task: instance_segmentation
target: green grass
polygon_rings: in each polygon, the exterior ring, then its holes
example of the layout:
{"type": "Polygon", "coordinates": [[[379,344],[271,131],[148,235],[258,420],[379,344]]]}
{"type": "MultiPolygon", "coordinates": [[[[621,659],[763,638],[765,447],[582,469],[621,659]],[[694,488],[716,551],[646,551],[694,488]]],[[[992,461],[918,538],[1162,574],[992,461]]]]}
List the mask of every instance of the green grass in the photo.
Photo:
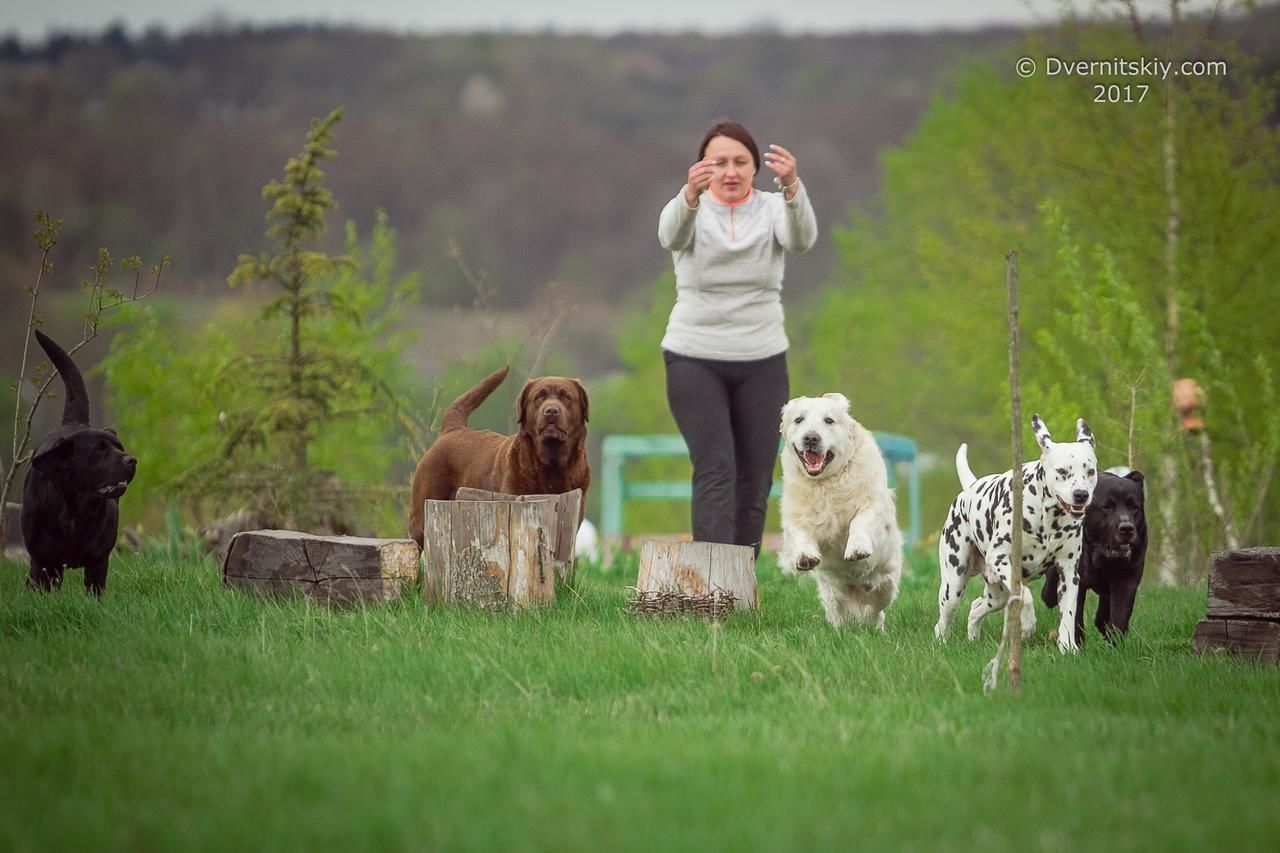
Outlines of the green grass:
{"type": "Polygon", "coordinates": [[[1061,658],[1046,636],[1049,614],[1025,653],[1023,695],[981,694],[980,670],[996,646],[997,619],[979,642],[934,643],[935,579],[928,568],[907,579],[882,636],[867,629],[834,632],[822,620],[812,584],[786,580],[761,566],[761,617],[737,616],[719,627],[684,619],[656,621],[624,614],[626,574],[590,574],[552,609],[515,616],[425,609],[417,597],[379,608],[334,613],[299,601],[269,604],[222,588],[214,565],[115,559],[104,601],[86,598],[77,571],[54,596],[26,592],[17,565],[0,569],[0,845],[3,850],[189,849],[799,851],[831,849],[1043,850],[1272,849],[1280,830],[1280,671],[1191,652],[1189,638],[1205,604],[1204,589],[1147,588],[1139,597],[1133,637],[1116,649],[1092,635],[1082,655],[1061,658]]]}

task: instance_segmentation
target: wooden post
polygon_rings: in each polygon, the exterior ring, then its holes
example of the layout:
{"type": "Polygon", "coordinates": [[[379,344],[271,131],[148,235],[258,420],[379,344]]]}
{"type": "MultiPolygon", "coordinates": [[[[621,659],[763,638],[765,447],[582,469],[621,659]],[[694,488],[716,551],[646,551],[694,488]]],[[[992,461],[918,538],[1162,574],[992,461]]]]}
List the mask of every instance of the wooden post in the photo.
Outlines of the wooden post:
{"type": "Polygon", "coordinates": [[[1005,608],[1002,637],[995,656],[984,669],[983,678],[984,692],[996,687],[1002,654],[1007,644],[1009,651],[1009,681],[1011,693],[1019,693],[1021,678],[1022,538],[1022,513],[1023,495],[1022,472],[1022,424],[1020,386],[1018,278],[1016,251],[1010,250],[1006,255],[1006,279],[1008,299],[1008,330],[1009,376],[1011,411],[1011,480],[1012,516],[1010,552],[1010,594],[1005,608]]]}
{"type": "Polygon", "coordinates": [[[1193,642],[1198,652],[1225,650],[1265,663],[1280,664],[1280,548],[1250,548],[1215,553],[1210,564],[1206,617],[1196,625],[1193,642]]]}
{"type": "Polygon", "coordinates": [[[325,537],[284,530],[258,530],[238,533],[232,540],[223,563],[224,584],[266,595],[285,596],[299,592],[325,604],[351,604],[357,602],[385,602],[397,598],[417,577],[418,547],[413,541],[354,537],[325,537]]]}
{"type": "Polygon", "coordinates": [[[424,508],[424,600],[449,606],[469,606],[499,611],[554,603],[556,574],[550,549],[557,523],[551,501],[449,501],[427,500],[424,508]]]}
{"type": "Polygon", "coordinates": [[[713,618],[728,610],[758,610],[759,604],[754,565],[754,553],[751,547],[713,543],[648,540],[642,544],[635,599],[631,607],[635,612],[652,613],[692,612],[713,618]]]}
{"type": "Polygon", "coordinates": [[[453,499],[461,501],[515,501],[526,502],[547,501],[551,503],[555,523],[554,532],[551,541],[551,551],[557,584],[572,584],[574,576],[576,552],[576,537],[582,514],[582,489],[577,489],[561,494],[512,495],[467,487],[461,487],[456,492],[453,499]]]}

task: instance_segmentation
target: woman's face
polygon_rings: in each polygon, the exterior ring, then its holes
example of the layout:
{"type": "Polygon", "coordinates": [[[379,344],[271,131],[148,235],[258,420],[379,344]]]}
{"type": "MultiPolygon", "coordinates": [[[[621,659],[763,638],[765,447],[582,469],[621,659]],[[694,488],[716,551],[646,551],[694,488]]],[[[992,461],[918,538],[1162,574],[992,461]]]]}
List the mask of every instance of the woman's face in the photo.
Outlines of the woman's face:
{"type": "Polygon", "coordinates": [[[707,143],[704,157],[716,161],[710,187],[717,197],[726,202],[736,202],[745,198],[751,188],[755,171],[753,158],[747,147],[737,140],[724,136],[715,136],[707,143]]]}

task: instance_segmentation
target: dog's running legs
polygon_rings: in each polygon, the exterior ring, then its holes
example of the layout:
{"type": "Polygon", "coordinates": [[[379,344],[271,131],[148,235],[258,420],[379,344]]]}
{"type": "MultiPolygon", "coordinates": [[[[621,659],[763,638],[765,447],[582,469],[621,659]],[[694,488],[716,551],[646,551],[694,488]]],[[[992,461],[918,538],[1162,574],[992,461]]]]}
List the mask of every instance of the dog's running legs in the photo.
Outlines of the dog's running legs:
{"type": "Polygon", "coordinates": [[[103,594],[108,570],[109,557],[104,557],[99,561],[91,562],[85,565],[85,589],[99,598],[103,594]]]}
{"type": "Polygon", "coordinates": [[[1060,620],[1058,632],[1058,647],[1062,653],[1078,651],[1079,647],[1076,634],[1077,610],[1082,604],[1078,570],[1078,555],[1068,555],[1063,564],[1059,564],[1062,570],[1059,587],[1060,595],[1059,607],[1060,611],[1060,620]]]}
{"type": "MultiPolygon", "coordinates": [[[[1113,642],[1127,635],[1138,584],[1137,580],[1125,580],[1112,586],[1108,592],[1104,592],[1104,601],[1108,605],[1106,610],[1100,603],[1097,615],[1097,627],[1107,639],[1113,642]]],[[[1077,608],[1082,611],[1083,607],[1077,608]]]]}
{"type": "Polygon", "coordinates": [[[782,533],[782,542],[779,551],[779,565],[784,572],[799,570],[806,571],[817,566],[821,558],[821,552],[816,542],[810,537],[784,522],[782,533]]]}
{"type": "Polygon", "coordinates": [[[1010,593],[1009,587],[1003,579],[1003,574],[1009,568],[1007,555],[996,556],[996,563],[984,574],[985,590],[971,605],[968,621],[968,637],[971,641],[978,639],[982,621],[988,613],[999,611],[1006,606],[1010,593]]]}
{"type": "Polygon", "coordinates": [[[968,570],[969,547],[966,542],[961,544],[957,552],[951,550],[944,537],[939,543],[940,584],[938,597],[939,609],[939,619],[935,626],[935,637],[939,640],[945,640],[963,596],[969,578],[968,570]]]}
{"type": "Polygon", "coordinates": [[[1022,606],[1020,620],[1021,624],[1022,636],[1024,639],[1029,637],[1034,633],[1036,625],[1036,618],[1033,597],[1029,588],[1024,583],[1021,589],[1022,606]]]}
{"type": "Polygon", "coordinates": [[[33,555],[27,581],[27,586],[32,589],[38,589],[42,591],[49,591],[60,589],[63,577],[63,567],[43,566],[33,555]]]}

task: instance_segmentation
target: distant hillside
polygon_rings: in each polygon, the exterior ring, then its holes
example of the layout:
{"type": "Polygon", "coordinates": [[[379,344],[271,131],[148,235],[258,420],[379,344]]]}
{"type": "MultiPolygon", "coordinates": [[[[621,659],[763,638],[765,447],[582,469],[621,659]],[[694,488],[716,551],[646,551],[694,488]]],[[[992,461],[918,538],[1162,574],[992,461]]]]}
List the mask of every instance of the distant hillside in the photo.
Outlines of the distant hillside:
{"type": "MultiPolygon", "coordinates": [[[[97,246],[175,259],[168,291],[218,296],[238,253],[263,248],[262,187],[300,147],[310,119],[342,104],[347,116],[336,132],[339,155],[327,169],[341,206],[330,235],[336,242],[348,217],[366,229],[380,206],[400,233],[402,266],[421,271],[434,304],[469,305],[473,294],[447,251],[455,240],[471,269],[486,271],[500,309],[519,311],[555,280],[576,301],[610,304],[669,265],[655,238],[657,212],[679,187],[703,128],[716,115],[737,116],[756,132],[761,143],[780,142],[797,153],[825,234],[877,188],[877,152],[902,140],[947,75],[968,58],[1013,56],[1024,36],[1016,30],[798,37],[762,32],[738,37],[497,35],[410,37],[359,31],[290,27],[129,36],[117,28],[92,37],[55,36],[36,46],[0,41],[0,294],[9,302],[35,271],[30,217],[40,207],[66,219],[54,288],[69,289],[97,246]]],[[[1246,21],[1225,24],[1272,69],[1280,67],[1280,14],[1270,5],[1246,21]]],[[[810,292],[824,279],[833,258],[831,240],[823,238],[813,254],[788,266],[791,292],[810,292]]]]}
{"type": "MultiPolygon", "coordinates": [[[[175,256],[174,285],[193,291],[220,288],[238,253],[260,248],[264,208],[259,189],[300,146],[310,118],[346,107],[329,173],[344,217],[368,226],[376,207],[385,207],[402,236],[404,265],[422,270],[435,300],[470,302],[468,287],[447,257],[448,241],[456,239],[471,267],[487,270],[501,298],[515,308],[550,280],[560,280],[571,292],[610,298],[653,276],[666,262],[654,238],[657,212],[680,185],[708,120],[726,114],[742,119],[764,143],[777,142],[795,149],[825,229],[876,187],[876,152],[908,133],[940,77],[965,58],[995,53],[1020,39],[1016,31],[794,39],[767,33],[736,38],[622,36],[608,39],[546,35],[403,37],[356,31],[292,28],[129,38],[116,29],[93,39],[58,38],[26,50],[10,42],[0,61],[0,267],[8,287],[31,268],[30,217],[37,206],[67,218],[61,257],[84,267],[96,246],[175,256]]],[[[830,246],[821,244],[814,259],[795,265],[794,284],[810,287],[826,273],[830,246]]]]}

